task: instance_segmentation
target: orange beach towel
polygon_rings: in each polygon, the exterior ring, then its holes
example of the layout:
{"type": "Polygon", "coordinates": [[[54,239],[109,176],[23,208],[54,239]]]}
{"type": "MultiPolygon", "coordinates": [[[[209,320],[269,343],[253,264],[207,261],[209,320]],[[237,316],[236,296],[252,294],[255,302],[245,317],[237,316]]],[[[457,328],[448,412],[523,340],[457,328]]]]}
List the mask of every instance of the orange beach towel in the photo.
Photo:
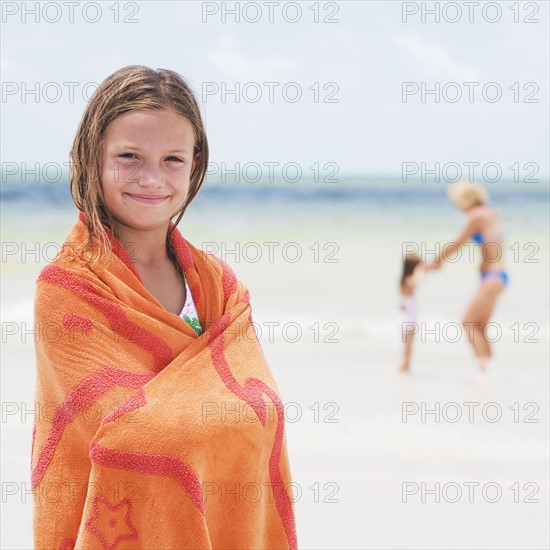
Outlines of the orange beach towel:
{"type": "Polygon", "coordinates": [[[183,319],[167,311],[144,286],[127,251],[110,232],[114,253],[106,268],[89,266],[74,245],[87,242],[85,216],[82,212],[72,227],[58,257],[43,269],[37,280],[35,302],[37,378],[36,395],[38,410],[33,431],[31,473],[34,501],[34,533],[36,549],[117,549],[296,549],[297,543],[282,401],[253,326],[248,291],[222,259],[197,249],[175,229],[171,240],[189,284],[204,332],[199,336],[183,319]]]}

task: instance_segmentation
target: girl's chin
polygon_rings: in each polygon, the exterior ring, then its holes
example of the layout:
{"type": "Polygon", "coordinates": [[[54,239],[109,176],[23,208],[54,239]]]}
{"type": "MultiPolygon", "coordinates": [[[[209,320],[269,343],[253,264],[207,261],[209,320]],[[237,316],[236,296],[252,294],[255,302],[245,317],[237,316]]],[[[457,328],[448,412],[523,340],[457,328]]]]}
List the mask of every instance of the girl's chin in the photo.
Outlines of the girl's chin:
{"type": "Polygon", "coordinates": [[[133,229],[137,231],[153,231],[169,227],[168,226],[171,218],[165,217],[133,217],[129,218],[117,219],[118,223],[129,229],[133,229]]]}

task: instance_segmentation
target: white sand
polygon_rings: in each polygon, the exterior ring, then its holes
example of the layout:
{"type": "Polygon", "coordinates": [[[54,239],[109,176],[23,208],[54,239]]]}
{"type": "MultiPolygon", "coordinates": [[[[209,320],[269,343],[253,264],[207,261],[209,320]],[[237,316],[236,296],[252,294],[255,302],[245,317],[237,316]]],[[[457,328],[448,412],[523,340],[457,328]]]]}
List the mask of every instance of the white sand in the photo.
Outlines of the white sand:
{"type": "MultiPolygon", "coordinates": [[[[391,224],[382,229],[358,218],[325,221],[310,211],[304,229],[299,229],[299,218],[260,217],[230,224],[216,216],[204,220],[204,211],[189,217],[186,234],[196,244],[225,234],[227,241],[258,241],[283,239],[300,241],[305,251],[312,242],[339,242],[338,264],[307,261],[292,264],[285,261],[249,263],[226,258],[251,291],[254,320],[265,329],[267,322],[298,323],[304,334],[296,344],[285,340],[278,329],[271,344],[265,332],[263,344],[287,409],[286,431],[293,477],[301,497],[295,503],[299,544],[301,549],[451,549],[548,549],[548,344],[547,241],[536,236],[541,246],[540,264],[512,264],[512,284],[500,301],[494,318],[504,328],[502,339],[495,346],[495,363],[490,377],[480,380],[467,342],[416,342],[411,375],[396,374],[401,343],[395,325],[400,247],[406,227],[400,230],[391,224]],[[511,324],[537,322],[539,343],[515,342],[511,324]],[[429,414],[423,423],[419,413],[402,420],[403,402],[411,409],[438,404],[444,412],[438,423],[429,414]],[[336,322],[338,343],[314,342],[314,332],[308,328],[318,321],[322,338],[330,336],[323,324],[336,322]],[[433,490],[439,482],[439,504],[429,492],[422,503],[421,489],[433,490]],[[514,502],[513,486],[518,487],[520,501],[532,496],[538,503],[514,502]],[[402,503],[403,482],[415,493],[402,503]],[[470,423],[465,403],[478,403],[470,423]],[[525,423],[526,415],[534,410],[532,403],[539,409],[533,416],[537,423],[525,423]],[[456,407],[458,403],[464,418],[453,424],[456,407]],[[497,422],[488,421],[499,407],[503,417],[497,422]],[[495,488],[502,489],[500,500],[491,503],[495,488]],[[512,408],[516,402],[520,422],[515,422],[512,408]],[[469,502],[468,487],[474,487],[474,502],[469,502]],[[462,490],[462,497],[453,504],[457,487],[462,490]]],[[[32,495],[7,494],[15,485],[30,490],[29,469],[32,415],[22,418],[11,415],[2,420],[2,548],[31,548],[32,495]]],[[[475,267],[463,262],[429,276],[420,291],[422,321],[456,323],[477,283],[475,267]]],[[[31,335],[24,344],[12,336],[2,348],[2,401],[30,408],[34,395],[34,354],[31,335]]],[[[5,268],[3,322],[31,321],[33,284],[40,264],[10,262],[5,268]]],[[[19,239],[62,239],[70,214],[46,237],[32,228],[19,239]]],[[[529,226],[520,234],[521,220],[517,221],[517,238],[531,239],[529,226]]],[[[451,236],[455,220],[442,228],[451,236]]]]}

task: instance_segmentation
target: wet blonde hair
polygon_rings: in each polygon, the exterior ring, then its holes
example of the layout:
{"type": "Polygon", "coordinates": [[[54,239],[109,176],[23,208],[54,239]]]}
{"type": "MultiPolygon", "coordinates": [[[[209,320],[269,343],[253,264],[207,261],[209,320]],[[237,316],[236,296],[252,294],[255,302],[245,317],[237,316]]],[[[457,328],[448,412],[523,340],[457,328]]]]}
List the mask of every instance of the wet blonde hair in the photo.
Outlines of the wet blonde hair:
{"type": "Polygon", "coordinates": [[[170,239],[171,233],[183,216],[186,209],[198,192],[206,176],[209,154],[207,138],[197,99],[187,81],[177,73],[166,69],[153,69],[144,66],[132,65],[118,70],[106,78],[95,91],[86,108],[77,131],[70,154],[71,164],[70,189],[73,200],[78,209],[86,214],[86,222],[88,233],[87,251],[92,251],[94,236],[101,246],[94,253],[93,264],[103,255],[111,256],[112,246],[105,227],[114,232],[113,218],[105,204],[101,182],[101,163],[104,133],[109,124],[125,113],[140,110],[170,110],[185,117],[193,128],[195,139],[194,159],[196,163],[191,175],[187,200],[179,212],[173,228],[167,233],[167,249],[170,256],[175,258],[170,239]]]}
{"type": "Polygon", "coordinates": [[[476,183],[468,181],[459,181],[448,186],[448,197],[456,207],[463,210],[467,210],[474,206],[488,201],[488,194],[484,187],[476,183]]]}

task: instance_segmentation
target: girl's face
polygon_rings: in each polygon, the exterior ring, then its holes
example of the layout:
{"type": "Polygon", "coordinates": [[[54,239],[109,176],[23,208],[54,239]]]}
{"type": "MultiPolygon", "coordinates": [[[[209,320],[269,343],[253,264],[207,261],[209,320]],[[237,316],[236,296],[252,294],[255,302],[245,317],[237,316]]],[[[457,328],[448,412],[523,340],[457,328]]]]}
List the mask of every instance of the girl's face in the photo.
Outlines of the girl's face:
{"type": "Polygon", "coordinates": [[[190,185],[190,176],[195,165],[194,154],[195,139],[191,124],[185,117],[172,111],[139,110],[127,113],[117,118],[107,126],[104,135],[101,174],[103,193],[106,206],[117,223],[137,230],[150,230],[164,226],[185,203],[190,185]]]}

